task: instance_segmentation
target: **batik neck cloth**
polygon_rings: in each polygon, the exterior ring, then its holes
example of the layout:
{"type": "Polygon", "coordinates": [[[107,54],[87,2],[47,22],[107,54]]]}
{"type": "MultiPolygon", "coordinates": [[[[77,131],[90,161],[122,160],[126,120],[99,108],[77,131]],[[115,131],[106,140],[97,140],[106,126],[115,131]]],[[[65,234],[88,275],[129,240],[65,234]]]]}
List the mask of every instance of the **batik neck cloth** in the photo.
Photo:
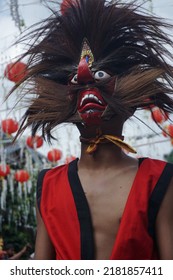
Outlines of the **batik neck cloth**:
{"type": "Polygon", "coordinates": [[[113,135],[104,134],[100,135],[99,135],[94,138],[87,139],[82,137],[81,135],[80,140],[82,143],[89,144],[86,151],[89,154],[93,154],[97,149],[99,144],[109,143],[110,142],[114,144],[122,149],[126,150],[127,152],[136,153],[136,150],[130,146],[130,145],[123,141],[124,139],[124,137],[123,136],[119,137],[113,135]]]}

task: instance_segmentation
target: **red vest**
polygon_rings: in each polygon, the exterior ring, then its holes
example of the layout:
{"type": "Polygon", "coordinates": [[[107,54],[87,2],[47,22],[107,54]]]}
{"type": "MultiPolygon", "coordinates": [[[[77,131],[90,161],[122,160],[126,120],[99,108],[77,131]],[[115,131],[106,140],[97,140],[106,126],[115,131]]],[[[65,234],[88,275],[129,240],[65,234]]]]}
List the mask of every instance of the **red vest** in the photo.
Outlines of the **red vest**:
{"type": "MultiPolygon", "coordinates": [[[[58,167],[47,171],[43,170],[40,174],[38,181],[38,186],[37,197],[41,215],[53,244],[56,252],[56,259],[63,260],[67,260],[94,259],[94,246],[92,224],[90,213],[87,201],[78,176],[77,169],[77,159],[69,164],[58,167]]],[[[129,194],[119,228],[110,258],[112,260],[145,260],[158,259],[155,241],[155,222],[158,211],[163,198],[172,176],[173,172],[173,166],[163,161],[147,159],[139,159],[139,167],[129,194]]]]}

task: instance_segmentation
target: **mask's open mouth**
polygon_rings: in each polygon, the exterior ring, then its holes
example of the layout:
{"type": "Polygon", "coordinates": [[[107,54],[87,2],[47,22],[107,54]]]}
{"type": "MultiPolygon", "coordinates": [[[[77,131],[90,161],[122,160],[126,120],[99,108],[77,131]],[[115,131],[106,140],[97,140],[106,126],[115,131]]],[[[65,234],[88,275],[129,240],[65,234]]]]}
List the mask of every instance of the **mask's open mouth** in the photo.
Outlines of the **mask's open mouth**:
{"type": "Polygon", "coordinates": [[[84,121],[85,123],[90,124],[95,124],[99,122],[100,122],[102,113],[103,113],[107,105],[107,104],[104,100],[100,94],[100,92],[95,88],[91,88],[93,89],[88,89],[81,92],[79,97],[78,104],[78,111],[81,117],[84,121]]]}
{"type": "Polygon", "coordinates": [[[106,103],[101,96],[99,92],[95,89],[88,89],[90,90],[83,91],[80,95],[80,97],[78,103],[78,110],[80,114],[89,112],[87,111],[92,111],[94,112],[99,111],[103,112],[105,109],[107,105],[106,103]]]}

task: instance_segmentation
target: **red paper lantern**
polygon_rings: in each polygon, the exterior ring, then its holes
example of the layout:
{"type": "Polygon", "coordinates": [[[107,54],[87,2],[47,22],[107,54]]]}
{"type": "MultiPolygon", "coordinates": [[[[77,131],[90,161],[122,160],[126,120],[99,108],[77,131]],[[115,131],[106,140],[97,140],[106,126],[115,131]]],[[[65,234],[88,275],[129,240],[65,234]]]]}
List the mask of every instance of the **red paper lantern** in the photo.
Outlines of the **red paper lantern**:
{"type": "Polygon", "coordinates": [[[0,177],[4,177],[8,175],[10,173],[10,169],[9,165],[4,164],[0,164],[0,177]]]}
{"type": "Polygon", "coordinates": [[[10,118],[11,119],[6,119],[1,122],[1,126],[4,133],[11,134],[17,131],[18,129],[18,123],[14,120],[10,118]]]}
{"type": "Polygon", "coordinates": [[[67,157],[66,158],[65,163],[67,164],[76,159],[76,157],[74,156],[69,156],[67,157]]]}
{"type": "Polygon", "coordinates": [[[64,14],[68,8],[69,8],[73,5],[76,4],[76,0],[63,0],[63,1],[60,6],[60,10],[62,15],[64,15],[64,14]]]}
{"type": "Polygon", "coordinates": [[[169,124],[168,126],[167,124],[167,130],[168,134],[172,139],[173,137],[173,124],[169,124]]]}
{"type": "Polygon", "coordinates": [[[167,120],[168,118],[168,113],[167,113],[160,109],[161,108],[154,107],[152,110],[152,111],[151,115],[153,120],[158,123],[161,123],[167,120]]]}
{"type": "Polygon", "coordinates": [[[28,181],[29,179],[29,173],[25,170],[18,170],[15,174],[15,180],[22,183],[28,181]]]}
{"type": "Polygon", "coordinates": [[[43,144],[43,138],[40,136],[36,135],[34,136],[30,136],[26,139],[26,143],[28,147],[32,148],[32,149],[41,147],[43,144]]]}
{"type": "Polygon", "coordinates": [[[27,72],[27,65],[25,63],[18,61],[19,62],[9,63],[6,67],[4,73],[5,77],[11,81],[17,83],[19,82],[26,76],[27,72]]]}
{"type": "Polygon", "coordinates": [[[62,155],[62,152],[60,150],[56,149],[53,149],[49,151],[47,155],[48,160],[52,162],[55,162],[61,159],[62,155]]]}

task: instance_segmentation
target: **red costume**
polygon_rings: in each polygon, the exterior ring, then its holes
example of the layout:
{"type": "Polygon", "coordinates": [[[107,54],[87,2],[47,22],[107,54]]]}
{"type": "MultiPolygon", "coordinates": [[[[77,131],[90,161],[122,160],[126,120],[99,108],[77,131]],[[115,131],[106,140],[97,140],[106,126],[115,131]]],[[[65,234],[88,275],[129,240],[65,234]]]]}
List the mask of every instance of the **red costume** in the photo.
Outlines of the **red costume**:
{"type": "MultiPolygon", "coordinates": [[[[54,169],[47,171],[45,176],[45,170],[40,174],[38,182],[38,201],[40,212],[56,252],[56,259],[65,260],[94,259],[94,247],[92,225],[88,204],[77,173],[77,159],[69,164],[54,168],[54,169]]],[[[111,254],[110,259],[128,260],[137,259],[141,260],[158,259],[155,236],[155,222],[159,208],[170,181],[173,175],[173,165],[160,161],[147,158],[139,160],[139,167],[129,194],[119,228],[111,254]]]]}

